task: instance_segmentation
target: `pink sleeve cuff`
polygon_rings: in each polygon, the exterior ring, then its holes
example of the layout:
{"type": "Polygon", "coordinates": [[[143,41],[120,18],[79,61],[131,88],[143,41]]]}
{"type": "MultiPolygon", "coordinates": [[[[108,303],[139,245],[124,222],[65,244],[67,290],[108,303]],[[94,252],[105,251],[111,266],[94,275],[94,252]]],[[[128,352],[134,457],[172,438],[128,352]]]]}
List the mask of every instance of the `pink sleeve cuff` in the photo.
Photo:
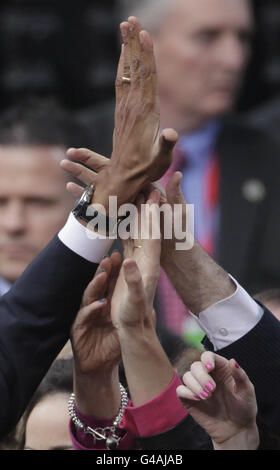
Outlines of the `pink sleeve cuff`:
{"type": "Polygon", "coordinates": [[[150,401],[140,406],[136,407],[129,406],[125,409],[122,426],[131,434],[137,437],[146,437],[162,433],[172,428],[186,417],[188,413],[179,400],[176,394],[176,390],[179,385],[183,385],[177,373],[175,373],[173,380],[167,388],[159,395],[150,401]]]}

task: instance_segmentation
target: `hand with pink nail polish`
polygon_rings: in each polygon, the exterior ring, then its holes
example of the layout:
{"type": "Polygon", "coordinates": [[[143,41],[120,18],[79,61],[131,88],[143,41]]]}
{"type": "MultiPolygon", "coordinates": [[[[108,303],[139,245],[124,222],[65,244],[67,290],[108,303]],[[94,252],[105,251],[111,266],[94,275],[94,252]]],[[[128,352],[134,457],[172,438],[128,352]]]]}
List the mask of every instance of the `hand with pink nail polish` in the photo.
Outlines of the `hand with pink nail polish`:
{"type": "Polygon", "coordinates": [[[236,361],[232,359],[230,361],[212,352],[203,352],[201,360],[192,364],[190,371],[185,374],[183,378],[184,385],[178,387],[177,392],[178,397],[197,423],[204,428],[211,438],[215,450],[256,450],[259,444],[259,435],[256,423],[257,407],[254,388],[247,375],[241,367],[236,367],[236,361]]]}

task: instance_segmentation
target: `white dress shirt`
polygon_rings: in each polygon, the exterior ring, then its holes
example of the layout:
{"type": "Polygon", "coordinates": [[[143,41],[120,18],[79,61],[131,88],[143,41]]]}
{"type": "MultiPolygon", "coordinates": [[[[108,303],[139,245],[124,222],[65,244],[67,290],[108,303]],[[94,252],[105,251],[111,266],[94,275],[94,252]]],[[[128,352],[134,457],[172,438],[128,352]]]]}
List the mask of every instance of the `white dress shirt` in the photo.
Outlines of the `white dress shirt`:
{"type": "Polygon", "coordinates": [[[11,287],[11,283],[10,283],[4,279],[0,277],[0,298],[3,294],[4,295],[9,291],[11,287]]]}
{"type": "MultiPolygon", "coordinates": [[[[248,333],[261,319],[264,312],[263,308],[253,300],[249,294],[232,278],[236,285],[236,291],[231,296],[216,303],[200,313],[198,317],[193,315],[200,327],[206,334],[212,343],[215,350],[216,351],[225,347],[236,341],[248,333]]],[[[76,218],[71,213],[66,224],[59,234],[60,240],[70,249],[77,254],[91,262],[100,263],[103,258],[110,249],[114,240],[109,239],[94,232],[89,233],[88,229],[78,222],[76,218]]]]}

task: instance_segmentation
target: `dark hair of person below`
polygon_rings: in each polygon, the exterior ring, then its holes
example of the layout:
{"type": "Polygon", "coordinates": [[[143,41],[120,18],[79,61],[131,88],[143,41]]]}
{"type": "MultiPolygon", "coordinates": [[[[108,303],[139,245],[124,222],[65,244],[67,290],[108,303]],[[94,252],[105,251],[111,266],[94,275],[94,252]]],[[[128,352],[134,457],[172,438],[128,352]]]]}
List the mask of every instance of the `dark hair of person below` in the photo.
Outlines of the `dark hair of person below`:
{"type": "Polygon", "coordinates": [[[0,145],[35,146],[57,146],[65,148],[72,147],[86,147],[88,143],[86,140],[86,134],[82,126],[79,125],[72,112],[66,110],[53,98],[42,98],[30,96],[26,98],[19,103],[7,109],[0,114],[0,145]]]}
{"type": "Polygon", "coordinates": [[[59,359],[55,360],[36,391],[25,412],[15,429],[10,432],[7,436],[0,441],[0,450],[23,450],[25,441],[25,429],[28,418],[35,406],[47,396],[59,393],[66,393],[70,395],[73,390],[73,358],[67,359],[59,359]]]}
{"type": "Polygon", "coordinates": [[[57,359],[52,365],[39,386],[34,395],[26,410],[26,419],[27,419],[34,407],[47,396],[52,395],[58,393],[69,393],[69,396],[73,391],[73,358],[67,359],[57,359]]]}

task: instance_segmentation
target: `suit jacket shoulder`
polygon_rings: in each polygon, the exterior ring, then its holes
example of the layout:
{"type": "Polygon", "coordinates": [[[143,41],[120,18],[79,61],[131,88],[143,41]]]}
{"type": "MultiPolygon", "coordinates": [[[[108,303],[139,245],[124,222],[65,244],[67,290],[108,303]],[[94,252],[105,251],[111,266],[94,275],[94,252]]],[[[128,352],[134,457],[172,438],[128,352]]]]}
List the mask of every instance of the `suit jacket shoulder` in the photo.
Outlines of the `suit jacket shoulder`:
{"type": "Polygon", "coordinates": [[[7,294],[0,299],[0,395],[1,399],[0,416],[0,438],[10,431],[20,418],[33,394],[51,365],[69,337],[70,329],[80,304],[83,292],[95,272],[97,265],[88,262],[71,251],[55,237],[52,241],[29,266],[7,294]]]}

